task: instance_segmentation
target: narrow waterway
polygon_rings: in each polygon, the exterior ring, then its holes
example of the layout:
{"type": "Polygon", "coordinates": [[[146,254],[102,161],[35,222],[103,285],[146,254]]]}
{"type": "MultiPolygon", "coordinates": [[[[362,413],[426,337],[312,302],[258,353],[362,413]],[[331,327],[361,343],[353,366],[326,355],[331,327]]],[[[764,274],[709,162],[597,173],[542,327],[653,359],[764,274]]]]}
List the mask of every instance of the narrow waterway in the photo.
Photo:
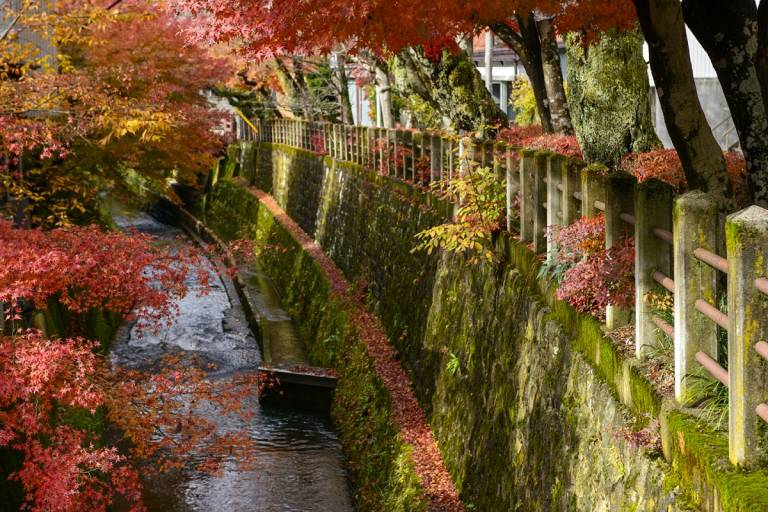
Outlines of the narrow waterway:
{"type": "MultiPolygon", "coordinates": [[[[190,469],[145,480],[145,501],[150,511],[209,511],[214,512],[261,511],[344,512],[353,510],[341,448],[337,437],[327,417],[303,412],[261,407],[255,395],[248,405],[254,414],[248,422],[236,417],[220,414],[214,409],[205,412],[223,432],[246,431],[253,441],[253,464],[247,469],[239,467],[236,454],[224,463],[223,472],[215,476],[190,469]]],[[[213,276],[208,294],[200,295],[200,284],[196,276],[189,277],[187,295],[178,301],[180,313],[171,325],[157,334],[131,332],[112,346],[111,355],[116,364],[140,368],[151,368],[158,359],[169,353],[194,355],[204,362],[214,363],[216,368],[208,376],[212,379],[225,378],[239,372],[254,371],[262,359],[258,343],[250,331],[236,294],[215,273],[209,261],[206,269],[213,276]]],[[[261,329],[270,336],[285,336],[290,347],[300,345],[289,316],[281,308],[273,287],[265,275],[253,274],[249,291],[260,308],[261,329]]],[[[192,243],[180,230],[160,222],[147,214],[123,212],[115,218],[120,228],[132,228],[157,236],[169,244],[192,243]]]]}

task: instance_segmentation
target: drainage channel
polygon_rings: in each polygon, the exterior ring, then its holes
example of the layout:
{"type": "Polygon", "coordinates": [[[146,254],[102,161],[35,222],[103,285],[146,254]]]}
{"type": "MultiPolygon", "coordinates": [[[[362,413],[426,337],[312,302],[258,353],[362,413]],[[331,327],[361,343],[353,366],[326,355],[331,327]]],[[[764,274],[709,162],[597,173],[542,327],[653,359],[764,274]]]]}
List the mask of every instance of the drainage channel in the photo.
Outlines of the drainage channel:
{"type": "MultiPolygon", "coordinates": [[[[235,459],[225,460],[221,474],[212,475],[189,468],[144,480],[145,502],[150,511],[231,511],[342,512],[354,510],[348,484],[341,447],[327,415],[261,405],[255,394],[248,404],[253,414],[249,420],[218,414],[217,410],[203,411],[209,418],[214,419],[222,432],[247,432],[253,441],[250,467],[240,468],[235,459]]],[[[196,275],[188,277],[188,294],[177,301],[180,315],[156,334],[131,331],[113,344],[110,355],[116,364],[143,369],[152,368],[159,359],[169,354],[194,355],[205,364],[214,363],[207,378],[220,379],[241,372],[254,371],[262,362],[261,349],[251,331],[237,295],[229,290],[210,262],[205,262],[206,270],[211,276],[208,293],[200,294],[200,284],[196,275]]],[[[279,346],[284,353],[281,357],[303,362],[305,355],[289,315],[282,308],[268,276],[255,272],[249,276],[247,290],[257,306],[260,328],[263,334],[270,337],[270,347],[279,346]]],[[[195,243],[179,229],[159,221],[147,214],[122,210],[114,216],[119,227],[151,234],[169,244],[190,244],[195,243]]]]}

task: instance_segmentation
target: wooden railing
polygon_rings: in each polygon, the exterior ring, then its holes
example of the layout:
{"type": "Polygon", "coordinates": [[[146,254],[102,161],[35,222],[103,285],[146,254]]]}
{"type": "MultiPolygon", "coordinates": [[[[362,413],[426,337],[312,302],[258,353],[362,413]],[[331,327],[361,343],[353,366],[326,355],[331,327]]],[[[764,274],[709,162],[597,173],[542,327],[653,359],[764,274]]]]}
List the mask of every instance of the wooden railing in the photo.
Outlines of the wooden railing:
{"type": "Polygon", "coordinates": [[[613,329],[634,321],[636,356],[646,358],[659,332],[674,339],[675,397],[683,404],[691,399],[689,376],[703,368],[729,389],[729,451],[732,464],[746,467],[757,461],[758,418],[768,421],[768,221],[768,210],[753,206],[729,215],[724,230],[718,228],[718,209],[714,199],[696,190],[676,197],[672,188],[657,181],[639,184],[630,176],[607,174],[579,160],[548,152],[516,148],[503,143],[475,140],[437,133],[353,126],[283,119],[267,123],[256,121],[251,124],[237,118],[237,130],[240,140],[287,144],[378,170],[382,174],[422,186],[450,178],[474,163],[495,169],[507,184],[507,229],[519,232],[519,238],[551,261],[557,254],[552,237],[546,238],[547,229],[555,230],[585,216],[605,215],[607,249],[634,235],[635,241],[635,306],[632,312],[609,306],[606,315],[607,328],[613,329]],[[660,287],[674,296],[674,324],[657,317],[645,297],[660,287]],[[718,328],[728,331],[728,370],[718,363],[718,328]],[[727,312],[717,309],[719,272],[727,275],[727,312]],[[725,247],[725,255],[718,255],[718,247],[725,247]]]}

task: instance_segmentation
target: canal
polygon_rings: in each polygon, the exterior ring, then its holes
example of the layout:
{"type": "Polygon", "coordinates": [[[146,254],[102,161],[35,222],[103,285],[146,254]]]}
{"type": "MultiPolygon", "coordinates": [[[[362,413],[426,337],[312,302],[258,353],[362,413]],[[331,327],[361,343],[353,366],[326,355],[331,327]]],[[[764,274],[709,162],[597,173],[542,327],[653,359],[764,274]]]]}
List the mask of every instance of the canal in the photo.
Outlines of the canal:
{"type": "MultiPolygon", "coordinates": [[[[150,511],[263,511],[342,512],[354,510],[339,441],[328,416],[282,408],[263,407],[258,401],[255,390],[248,404],[253,416],[247,421],[235,416],[220,414],[215,408],[201,409],[202,413],[215,420],[221,432],[248,432],[255,453],[235,454],[223,462],[223,471],[214,475],[194,470],[195,455],[184,470],[144,479],[145,501],[150,511]],[[254,461],[246,467],[241,467],[236,460],[244,455],[254,461]]],[[[207,378],[220,379],[231,377],[239,372],[253,372],[263,359],[259,344],[251,331],[239,300],[226,278],[217,275],[211,262],[201,263],[211,276],[209,288],[203,295],[196,271],[189,276],[187,294],[178,301],[179,314],[170,324],[155,334],[131,330],[116,341],[110,350],[114,364],[140,369],[150,369],[163,357],[170,354],[197,357],[205,364],[213,363],[207,378]]],[[[288,352],[284,355],[300,361],[303,356],[300,340],[288,314],[281,308],[278,294],[267,276],[255,271],[250,273],[247,292],[257,306],[260,330],[270,341],[269,345],[288,352]]],[[[194,244],[193,240],[180,230],[143,213],[122,211],[114,217],[120,227],[154,235],[167,244],[194,244]]]]}

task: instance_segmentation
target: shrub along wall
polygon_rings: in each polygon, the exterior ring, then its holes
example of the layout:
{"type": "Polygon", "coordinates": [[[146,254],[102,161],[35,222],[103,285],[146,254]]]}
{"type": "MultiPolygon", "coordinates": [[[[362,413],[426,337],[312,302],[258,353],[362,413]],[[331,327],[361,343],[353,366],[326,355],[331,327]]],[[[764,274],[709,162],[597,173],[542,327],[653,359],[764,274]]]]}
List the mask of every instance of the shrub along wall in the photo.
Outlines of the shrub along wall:
{"type": "MultiPolygon", "coordinates": [[[[677,510],[689,505],[710,510],[748,510],[766,507],[751,478],[765,483],[765,475],[745,476],[706,460],[700,434],[691,419],[678,413],[662,415],[662,399],[625,356],[604,336],[598,323],[555,300],[547,280],[538,277],[539,261],[524,245],[505,237],[496,242],[501,264],[470,265],[458,256],[432,257],[412,251],[415,233],[442,221],[446,207],[420,191],[358,167],[285,146],[272,144],[244,145],[238,150],[243,162],[242,175],[275,197],[288,214],[318,241],[351,281],[365,282],[370,306],[378,314],[415,385],[415,391],[427,413],[447,465],[465,502],[482,510],[677,510]],[[666,452],[674,463],[669,467],[658,454],[636,447],[627,433],[650,418],[662,417],[666,452]]],[[[272,277],[285,287],[296,318],[315,339],[318,329],[301,318],[312,314],[289,291],[301,287],[297,274],[284,272],[272,277]]],[[[235,184],[225,184],[216,190],[218,203],[237,193],[235,184]]],[[[237,216],[241,207],[232,203],[216,216],[237,216]]]]}

